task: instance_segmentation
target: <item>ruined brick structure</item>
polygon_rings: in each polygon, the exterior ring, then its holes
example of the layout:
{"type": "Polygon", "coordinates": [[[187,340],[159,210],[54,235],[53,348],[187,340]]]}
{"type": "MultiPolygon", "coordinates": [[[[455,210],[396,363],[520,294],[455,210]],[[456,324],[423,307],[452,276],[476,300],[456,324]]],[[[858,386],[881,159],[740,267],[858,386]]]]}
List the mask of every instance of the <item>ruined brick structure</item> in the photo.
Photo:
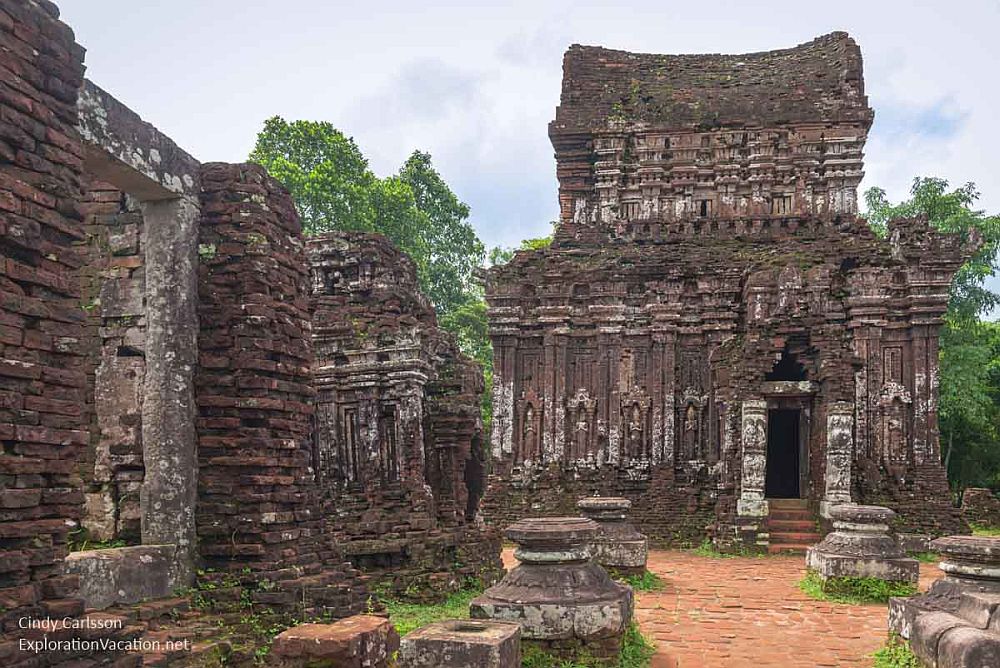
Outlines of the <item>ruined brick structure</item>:
{"type": "Polygon", "coordinates": [[[466,578],[477,578],[490,585],[500,575],[499,533],[484,528],[477,512],[485,483],[483,431],[479,412],[484,380],[477,365],[460,353],[453,337],[438,327],[431,303],[419,292],[415,264],[380,235],[344,232],[326,234],[310,239],[307,249],[311,271],[316,400],[316,453],[326,505],[323,514],[355,565],[375,576],[383,585],[411,598],[435,598],[462,585],[466,578]]]}
{"type": "Polygon", "coordinates": [[[964,519],[971,525],[987,527],[1000,527],[1000,499],[992,490],[984,488],[968,488],[963,491],[961,508],[964,519]]]}
{"type": "Polygon", "coordinates": [[[896,220],[882,240],[856,215],[863,147],[873,115],[864,94],[860,48],[846,34],[834,33],[791,49],[746,55],[660,56],[573,45],[565,56],[561,103],[549,130],[556,153],[561,217],[551,248],[518,252],[511,262],[491,270],[486,292],[495,358],[493,472],[483,512],[498,525],[525,515],[569,513],[578,497],[594,493],[630,497],[634,522],[656,543],[697,543],[710,534],[720,543],[768,544],[768,498],[805,498],[819,514],[835,502],[876,502],[898,511],[900,530],[942,534],[959,529],[939,457],[937,422],[937,338],[952,276],[968,252],[959,239],[934,232],[925,220],[896,220]]]}
{"type": "MultiPolygon", "coordinates": [[[[43,630],[18,628],[20,618],[75,617],[102,595],[101,607],[142,599],[142,591],[168,594],[193,582],[200,567],[214,592],[280,613],[343,617],[372,605],[356,571],[344,559],[322,517],[312,438],[312,356],[306,259],[299,220],[288,194],[256,165],[201,164],[111,96],[84,78],[83,51],[48,0],[0,0],[0,212],[0,658],[5,666],[106,665],[117,653],[75,648],[38,654],[18,650],[18,637],[41,638],[43,630]],[[138,581],[133,562],[114,572],[125,556],[114,549],[75,553],[72,568],[65,564],[72,536],[133,542],[147,572],[138,581]],[[106,574],[102,587],[80,587],[78,572],[106,574]],[[107,586],[108,581],[135,585],[134,592],[107,586]]],[[[148,629],[133,613],[112,630],[48,633],[50,639],[136,638],[148,629]]],[[[187,603],[152,604],[155,616],[187,603]]],[[[134,656],[117,665],[137,665],[134,656]]]]}
{"type": "Polygon", "coordinates": [[[313,355],[304,246],[299,219],[289,194],[259,166],[215,163],[203,166],[199,244],[199,369],[196,381],[198,407],[198,551],[204,564],[216,570],[242,574],[249,583],[265,580],[277,585],[252,594],[259,603],[343,615],[364,609],[364,591],[350,582],[353,572],[342,563],[322,520],[318,485],[313,466],[311,436],[313,355]]]}

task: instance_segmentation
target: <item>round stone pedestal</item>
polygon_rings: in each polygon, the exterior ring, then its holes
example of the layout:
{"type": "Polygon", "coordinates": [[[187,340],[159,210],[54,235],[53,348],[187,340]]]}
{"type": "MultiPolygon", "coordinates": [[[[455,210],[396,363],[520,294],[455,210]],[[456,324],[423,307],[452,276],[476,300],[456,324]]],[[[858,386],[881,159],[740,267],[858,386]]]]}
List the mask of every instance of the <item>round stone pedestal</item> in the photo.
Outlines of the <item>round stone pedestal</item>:
{"type": "Polygon", "coordinates": [[[914,597],[889,599],[889,630],[910,641],[910,647],[923,664],[946,668],[966,668],[970,666],[1000,666],[1000,538],[969,536],[951,536],[931,541],[930,548],[941,556],[940,568],[946,575],[935,581],[926,593],[914,597]]]}
{"type": "Polygon", "coordinates": [[[593,558],[602,566],[623,574],[641,574],[645,571],[648,552],[648,542],[645,536],[637,531],[626,519],[632,504],[630,500],[620,497],[588,497],[578,500],[577,507],[584,516],[595,521],[599,526],[599,530],[591,545],[593,558]]]}
{"type": "Polygon", "coordinates": [[[834,530],[819,543],[807,549],[807,567],[815,571],[824,578],[841,577],[868,577],[891,581],[916,583],[919,575],[919,564],[917,560],[906,557],[895,535],[891,532],[890,525],[895,513],[887,507],[841,504],[830,509],[834,530]]]}
{"type": "Polygon", "coordinates": [[[938,567],[950,578],[969,579],[975,581],[987,581],[994,585],[1000,583],[1000,538],[979,536],[952,536],[932,540],[929,547],[943,558],[938,567]]]}
{"type": "Polygon", "coordinates": [[[505,535],[518,545],[515,555],[521,563],[507,574],[502,581],[471,602],[470,611],[473,618],[519,622],[523,640],[540,646],[546,651],[566,659],[573,659],[583,650],[598,659],[615,660],[620,652],[623,634],[633,615],[633,593],[630,587],[614,582],[602,567],[591,560],[590,544],[600,529],[595,522],[584,518],[556,517],[523,519],[508,527],[505,535]]]}

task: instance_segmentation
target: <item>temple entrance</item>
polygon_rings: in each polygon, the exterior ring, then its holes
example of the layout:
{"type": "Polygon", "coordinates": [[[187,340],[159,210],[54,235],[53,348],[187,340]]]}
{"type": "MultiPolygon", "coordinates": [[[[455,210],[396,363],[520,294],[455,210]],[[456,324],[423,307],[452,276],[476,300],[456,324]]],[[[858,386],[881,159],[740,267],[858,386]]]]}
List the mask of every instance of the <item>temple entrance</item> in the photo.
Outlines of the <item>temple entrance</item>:
{"type": "Polygon", "coordinates": [[[767,430],[767,450],[765,492],[766,498],[800,498],[800,409],[772,409],[768,411],[767,430]]]}

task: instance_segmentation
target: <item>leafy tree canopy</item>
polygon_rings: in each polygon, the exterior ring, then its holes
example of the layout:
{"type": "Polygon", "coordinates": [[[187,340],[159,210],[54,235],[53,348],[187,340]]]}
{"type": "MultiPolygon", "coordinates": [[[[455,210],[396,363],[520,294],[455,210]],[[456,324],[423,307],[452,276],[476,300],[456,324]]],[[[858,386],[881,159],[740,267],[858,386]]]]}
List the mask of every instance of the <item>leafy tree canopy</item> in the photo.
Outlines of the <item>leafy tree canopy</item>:
{"type": "Polygon", "coordinates": [[[473,274],[485,259],[485,250],[468,221],[470,209],[457,198],[434,168],[429,154],[415,150],[396,175],[380,178],[372,173],[367,161],[353,140],[325,122],[303,121],[288,122],[277,116],[267,120],[249,159],[261,165],[289,190],[300,214],[306,235],[335,230],[381,232],[415,261],[423,292],[431,299],[440,315],[447,314],[478,297],[473,274]]]}

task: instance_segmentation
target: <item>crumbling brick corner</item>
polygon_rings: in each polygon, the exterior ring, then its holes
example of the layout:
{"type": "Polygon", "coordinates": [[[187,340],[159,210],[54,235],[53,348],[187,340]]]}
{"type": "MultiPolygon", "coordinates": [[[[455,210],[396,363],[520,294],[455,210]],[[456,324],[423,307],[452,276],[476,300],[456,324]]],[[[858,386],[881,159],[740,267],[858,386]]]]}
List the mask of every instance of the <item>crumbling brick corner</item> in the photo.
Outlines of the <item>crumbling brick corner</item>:
{"type": "Polygon", "coordinates": [[[350,566],[338,559],[321,515],[313,459],[311,424],[315,392],[311,384],[313,358],[304,247],[299,220],[289,195],[257,165],[212,163],[203,166],[199,247],[200,262],[199,279],[200,360],[196,382],[198,406],[199,470],[198,534],[200,555],[207,569],[239,576],[245,586],[255,588],[253,599],[274,607],[343,616],[364,610],[367,596],[350,566]]]}
{"type": "MultiPolygon", "coordinates": [[[[82,148],[75,131],[76,93],[83,81],[83,49],[76,44],[72,31],[58,20],[58,11],[52,3],[4,1],[0,3],[0,66],[5,74],[0,89],[0,211],[0,353],[0,627],[0,631],[16,634],[18,618],[75,615],[83,611],[83,602],[76,597],[77,577],[62,574],[61,563],[68,551],[68,534],[80,525],[83,498],[76,466],[85,453],[88,436],[82,409],[87,384],[80,344],[85,334],[77,272],[82,262],[74,246],[83,236],[80,208],[82,148]]],[[[0,657],[10,647],[0,641],[0,657]]]]}

